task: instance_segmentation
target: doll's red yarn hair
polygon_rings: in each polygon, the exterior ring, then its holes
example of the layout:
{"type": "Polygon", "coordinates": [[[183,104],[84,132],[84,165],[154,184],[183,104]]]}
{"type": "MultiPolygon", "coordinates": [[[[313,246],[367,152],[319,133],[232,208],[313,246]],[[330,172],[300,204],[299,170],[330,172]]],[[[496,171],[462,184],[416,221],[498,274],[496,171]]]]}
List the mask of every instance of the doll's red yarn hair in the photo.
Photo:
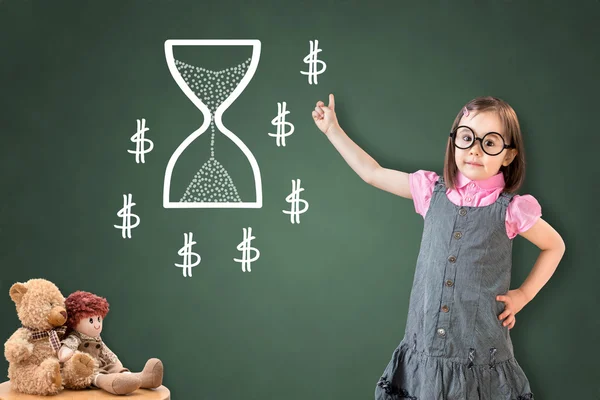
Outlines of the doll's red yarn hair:
{"type": "Polygon", "coordinates": [[[73,329],[81,320],[96,315],[100,315],[104,319],[109,310],[109,304],[106,299],[89,292],[81,291],[76,291],[68,296],[65,300],[65,304],[68,317],[67,320],[66,325],[69,329],[73,329]]]}

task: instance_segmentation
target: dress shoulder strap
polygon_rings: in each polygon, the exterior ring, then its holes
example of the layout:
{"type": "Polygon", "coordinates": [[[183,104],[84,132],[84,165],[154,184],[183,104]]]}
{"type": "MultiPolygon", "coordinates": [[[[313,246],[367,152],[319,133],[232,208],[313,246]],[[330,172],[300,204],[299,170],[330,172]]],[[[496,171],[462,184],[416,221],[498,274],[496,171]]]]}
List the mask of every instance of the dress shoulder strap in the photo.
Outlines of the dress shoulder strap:
{"type": "Polygon", "coordinates": [[[444,192],[446,191],[446,187],[443,176],[439,174],[438,179],[434,186],[434,192],[438,191],[442,191],[444,192]]]}
{"type": "Polygon", "coordinates": [[[497,201],[501,203],[503,206],[508,207],[509,204],[512,200],[515,194],[514,193],[510,193],[502,192],[499,197],[497,201]]]}

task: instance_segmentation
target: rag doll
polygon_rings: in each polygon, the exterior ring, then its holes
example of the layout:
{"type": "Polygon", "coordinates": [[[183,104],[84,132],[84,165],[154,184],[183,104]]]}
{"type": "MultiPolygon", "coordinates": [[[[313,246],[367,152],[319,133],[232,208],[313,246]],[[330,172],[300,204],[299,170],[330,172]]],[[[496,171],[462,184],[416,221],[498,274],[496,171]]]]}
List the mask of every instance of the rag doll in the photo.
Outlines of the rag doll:
{"type": "MultiPolygon", "coordinates": [[[[132,373],[129,369],[125,368],[117,356],[109,349],[100,336],[105,318],[109,310],[109,305],[106,299],[89,292],[77,291],[65,298],[65,304],[68,316],[66,324],[67,328],[66,337],[61,341],[62,345],[58,353],[58,361],[65,362],[75,354],[82,352],[91,355],[97,364],[91,384],[112,394],[123,395],[133,392],[139,388],[156,388],[162,384],[163,372],[163,364],[158,358],[152,358],[147,361],[142,372],[132,373]]],[[[83,389],[90,386],[71,385],[66,376],[64,386],[73,389],[83,389]]]]}

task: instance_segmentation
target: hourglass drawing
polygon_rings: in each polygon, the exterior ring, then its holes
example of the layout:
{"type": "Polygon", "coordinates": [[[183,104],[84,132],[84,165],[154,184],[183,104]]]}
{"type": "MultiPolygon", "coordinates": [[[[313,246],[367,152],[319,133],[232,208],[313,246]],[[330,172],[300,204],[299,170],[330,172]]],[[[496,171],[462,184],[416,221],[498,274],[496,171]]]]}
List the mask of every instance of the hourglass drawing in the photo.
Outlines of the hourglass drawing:
{"type": "Polygon", "coordinates": [[[222,124],[222,115],[246,87],[256,71],[260,55],[261,42],[255,39],[239,40],[220,39],[216,40],[177,40],[171,39],[165,41],[165,56],[170,73],[183,92],[203,114],[204,120],[200,128],[190,134],[177,148],[169,160],[165,173],[163,195],[163,207],[168,208],[262,208],[262,188],[260,171],[256,159],[244,143],[222,124]],[[252,46],[252,56],[240,64],[220,71],[215,71],[188,64],[174,58],[173,46],[208,46],[252,46]],[[249,202],[242,201],[232,180],[227,171],[216,158],[214,153],[215,125],[219,132],[232,141],[245,155],[251,166],[254,178],[256,196],[255,201],[249,202]],[[196,173],[184,193],[180,196],[178,201],[171,201],[170,192],[173,169],[183,151],[195,140],[209,129],[209,125],[211,129],[211,146],[210,157],[196,173]],[[217,89],[212,90],[216,85],[217,89]]]}

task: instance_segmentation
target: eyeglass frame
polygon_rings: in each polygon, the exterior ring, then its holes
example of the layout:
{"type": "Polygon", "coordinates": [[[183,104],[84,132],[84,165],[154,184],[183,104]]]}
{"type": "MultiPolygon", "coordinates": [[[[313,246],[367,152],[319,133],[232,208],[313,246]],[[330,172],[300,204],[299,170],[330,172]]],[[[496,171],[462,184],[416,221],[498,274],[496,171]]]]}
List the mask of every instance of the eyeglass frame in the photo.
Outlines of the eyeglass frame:
{"type": "Polygon", "coordinates": [[[496,156],[501,154],[505,149],[516,148],[516,146],[512,144],[506,144],[503,137],[500,133],[496,132],[489,132],[485,134],[482,138],[477,137],[474,131],[470,127],[463,125],[459,125],[454,131],[450,132],[450,137],[455,147],[463,150],[467,150],[473,147],[478,139],[480,142],[480,146],[483,152],[491,156],[496,156]],[[490,134],[496,134],[500,136],[504,144],[502,150],[496,154],[491,154],[486,151],[483,144],[483,140],[490,134]],[[456,134],[459,128],[464,128],[462,127],[469,129],[473,134],[474,139],[470,146],[463,148],[457,146],[455,140],[456,134]]]}

